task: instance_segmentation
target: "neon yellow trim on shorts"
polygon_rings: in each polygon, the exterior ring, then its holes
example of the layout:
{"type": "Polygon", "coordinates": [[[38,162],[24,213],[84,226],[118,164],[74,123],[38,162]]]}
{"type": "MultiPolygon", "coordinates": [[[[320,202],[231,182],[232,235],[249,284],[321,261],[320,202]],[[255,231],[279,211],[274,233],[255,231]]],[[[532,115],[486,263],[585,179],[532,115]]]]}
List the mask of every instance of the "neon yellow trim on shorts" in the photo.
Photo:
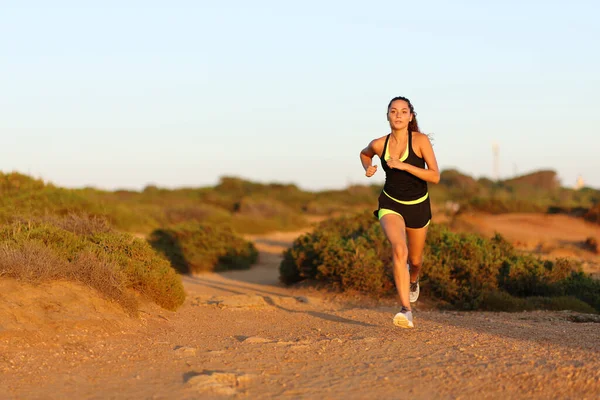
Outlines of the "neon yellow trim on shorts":
{"type": "Polygon", "coordinates": [[[423,229],[429,226],[429,225],[431,221],[431,218],[425,225],[419,228],[411,228],[407,227],[407,229],[423,229]]]}
{"type": "Polygon", "coordinates": [[[402,201],[394,198],[385,192],[385,190],[383,190],[383,193],[391,199],[401,204],[408,205],[413,205],[418,204],[426,200],[427,199],[429,194],[427,192],[425,195],[418,199],[411,201],[402,201]]]}
{"type": "MultiPolygon", "coordinates": [[[[407,137],[407,144],[406,149],[404,154],[400,159],[400,161],[404,161],[408,158],[409,150],[409,142],[407,137]]],[[[388,141],[385,153],[384,158],[387,162],[388,159],[390,159],[389,150],[389,139],[388,141]]]]}
{"type": "MultiPolygon", "coordinates": [[[[379,209],[378,214],[378,219],[380,219],[384,216],[390,214],[398,215],[401,216],[401,214],[392,210],[386,209],[379,209]]],[[[422,229],[429,226],[431,219],[422,227],[420,228],[407,228],[410,229],[422,229]]]]}
{"type": "Polygon", "coordinates": [[[393,214],[401,216],[399,213],[392,210],[386,209],[379,209],[378,214],[378,219],[380,219],[384,216],[388,214],[393,214]]]}

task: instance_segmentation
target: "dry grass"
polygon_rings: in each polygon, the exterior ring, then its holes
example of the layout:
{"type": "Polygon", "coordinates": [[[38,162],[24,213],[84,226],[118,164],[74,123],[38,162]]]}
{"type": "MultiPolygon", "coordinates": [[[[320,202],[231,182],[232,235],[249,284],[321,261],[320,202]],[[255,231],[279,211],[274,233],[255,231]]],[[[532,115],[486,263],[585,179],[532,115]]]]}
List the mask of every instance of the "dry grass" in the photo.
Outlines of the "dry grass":
{"type": "Polygon", "coordinates": [[[104,217],[89,215],[84,213],[80,214],[71,213],[63,217],[53,216],[48,216],[40,220],[49,223],[60,228],[78,235],[88,235],[96,233],[104,233],[112,231],[109,221],[104,217]]]}
{"type": "Polygon", "coordinates": [[[32,283],[58,279],[66,277],[69,270],[69,263],[60,258],[56,253],[39,241],[29,240],[17,245],[16,244],[4,242],[0,248],[0,276],[5,277],[10,277],[32,283]]]}
{"type": "Polygon", "coordinates": [[[96,290],[102,295],[117,302],[127,311],[133,314],[137,313],[137,302],[131,289],[135,290],[168,309],[175,309],[181,305],[185,297],[180,278],[167,262],[158,255],[145,241],[133,238],[131,235],[113,232],[106,221],[95,217],[70,215],[64,218],[54,217],[44,218],[40,221],[19,222],[0,228],[0,277],[9,277],[34,284],[54,280],[65,280],[74,281],[88,286],[96,290]]]}
{"type": "Polygon", "coordinates": [[[134,296],[129,292],[124,284],[126,280],[116,265],[101,258],[89,251],[82,251],[71,262],[62,258],[46,245],[38,240],[26,240],[19,244],[3,243],[0,247],[0,277],[8,277],[33,284],[50,281],[65,280],[78,282],[94,289],[104,296],[119,303],[129,314],[135,314],[138,306],[134,296]]]}

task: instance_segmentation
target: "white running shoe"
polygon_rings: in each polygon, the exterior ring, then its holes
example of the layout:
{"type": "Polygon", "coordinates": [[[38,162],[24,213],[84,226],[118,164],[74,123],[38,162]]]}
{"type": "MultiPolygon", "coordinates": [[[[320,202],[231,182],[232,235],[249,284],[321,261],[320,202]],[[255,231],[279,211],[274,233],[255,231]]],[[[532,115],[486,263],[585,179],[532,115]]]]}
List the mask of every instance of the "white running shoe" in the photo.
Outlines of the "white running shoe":
{"type": "Polygon", "coordinates": [[[420,292],[420,288],[419,281],[418,278],[416,282],[410,282],[410,284],[409,299],[410,303],[415,303],[418,299],[420,292]]]}
{"type": "Polygon", "coordinates": [[[414,328],[412,312],[404,309],[401,311],[394,316],[393,321],[394,325],[403,328],[414,328]]]}

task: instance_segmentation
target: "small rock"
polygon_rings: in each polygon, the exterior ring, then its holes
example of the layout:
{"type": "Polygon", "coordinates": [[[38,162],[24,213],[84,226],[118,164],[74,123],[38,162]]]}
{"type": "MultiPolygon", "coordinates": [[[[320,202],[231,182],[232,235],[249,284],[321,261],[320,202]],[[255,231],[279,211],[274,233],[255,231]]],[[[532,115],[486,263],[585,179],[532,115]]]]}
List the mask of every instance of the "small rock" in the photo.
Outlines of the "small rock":
{"type": "Polygon", "coordinates": [[[184,356],[195,356],[196,354],[197,349],[195,348],[183,346],[179,346],[174,349],[174,351],[178,354],[184,356]]]}
{"type": "Polygon", "coordinates": [[[589,323],[591,322],[596,323],[600,323],[600,315],[592,314],[581,314],[579,315],[572,315],[568,317],[568,320],[578,323],[589,323]]]}
{"type": "Polygon", "coordinates": [[[251,383],[252,381],[256,379],[256,375],[252,374],[244,374],[237,376],[237,386],[240,387],[244,387],[251,383]]]}
{"type": "Polygon", "coordinates": [[[297,345],[291,345],[289,349],[292,350],[298,350],[309,349],[310,347],[309,345],[305,344],[299,344],[297,345]]]}
{"type": "Polygon", "coordinates": [[[372,343],[378,341],[379,339],[375,337],[366,337],[362,338],[357,340],[359,340],[366,343],[372,343]]]}
{"type": "Polygon", "coordinates": [[[237,393],[237,387],[244,388],[256,378],[256,375],[252,374],[240,374],[221,372],[203,372],[202,374],[196,375],[188,379],[187,384],[190,387],[202,393],[209,393],[218,395],[231,396],[237,393]]]}
{"type": "Polygon", "coordinates": [[[244,340],[243,339],[243,343],[258,344],[264,343],[268,343],[272,342],[272,340],[265,338],[257,336],[251,336],[253,337],[249,337],[244,340]]]}
{"type": "Polygon", "coordinates": [[[207,393],[211,393],[219,395],[235,395],[237,392],[235,388],[237,384],[237,378],[235,374],[231,373],[224,373],[214,372],[212,373],[205,373],[191,377],[187,382],[187,385],[200,392],[207,393]]]}

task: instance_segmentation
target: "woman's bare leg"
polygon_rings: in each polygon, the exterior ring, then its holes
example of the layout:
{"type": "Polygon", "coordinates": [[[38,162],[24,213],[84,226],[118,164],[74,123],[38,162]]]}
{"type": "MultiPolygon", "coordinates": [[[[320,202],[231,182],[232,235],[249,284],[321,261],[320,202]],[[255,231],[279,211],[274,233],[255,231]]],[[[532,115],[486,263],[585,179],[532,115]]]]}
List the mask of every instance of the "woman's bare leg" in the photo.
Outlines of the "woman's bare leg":
{"type": "Polygon", "coordinates": [[[407,246],[404,220],[400,215],[394,214],[386,214],[380,219],[380,223],[385,234],[391,245],[393,253],[393,273],[396,286],[401,303],[406,309],[411,310],[409,299],[409,273],[407,269],[408,248],[407,246]]]}
{"type": "Polygon", "coordinates": [[[419,276],[423,262],[423,255],[428,227],[416,229],[407,228],[406,233],[408,241],[408,262],[410,266],[410,282],[416,282],[419,276]]]}

